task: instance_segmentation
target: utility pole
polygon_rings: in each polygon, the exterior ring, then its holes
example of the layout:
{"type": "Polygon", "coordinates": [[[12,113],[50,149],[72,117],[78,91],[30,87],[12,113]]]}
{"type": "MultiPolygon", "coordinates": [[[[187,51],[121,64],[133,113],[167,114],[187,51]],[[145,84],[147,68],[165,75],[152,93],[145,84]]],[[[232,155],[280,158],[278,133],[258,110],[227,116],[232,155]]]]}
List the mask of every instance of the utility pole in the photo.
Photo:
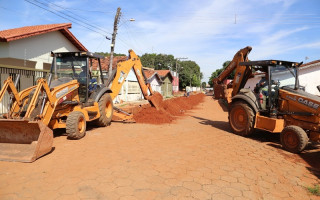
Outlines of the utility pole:
{"type": "Polygon", "coordinates": [[[186,57],[179,57],[181,58],[176,58],[176,72],[178,77],[178,66],[177,68],[178,64],[178,60],[187,59],[189,58],[186,57]]]}
{"type": "Polygon", "coordinates": [[[110,79],[112,72],[113,57],[115,44],[115,43],[118,27],[119,20],[120,20],[121,13],[121,9],[119,6],[117,9],[117,12],[115,16],[114,23],[114,28],[112,36],[111,48],[110,55],[110,61],[108,75],[110,79]]]}

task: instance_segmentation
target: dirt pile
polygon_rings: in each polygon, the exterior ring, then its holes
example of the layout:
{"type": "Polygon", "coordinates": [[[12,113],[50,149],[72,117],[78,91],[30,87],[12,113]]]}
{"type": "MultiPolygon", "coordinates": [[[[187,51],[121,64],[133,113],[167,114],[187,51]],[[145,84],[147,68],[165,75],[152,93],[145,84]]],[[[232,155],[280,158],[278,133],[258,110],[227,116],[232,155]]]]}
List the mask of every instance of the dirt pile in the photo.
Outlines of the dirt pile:
{"type": "Polygon", "coordinates": [[[154,107],[152,107],[149,105],[145,105],[138,109],[134,112],[134,120],[138,123],[160,124],[167,123],[171,123],[178,116],[184,115],[185,111],[191,109],[198,104],[204,100],[205,95],[201,93],[201,94],[192,95],[188,97],[178,97],[163,101],[161,105],[162,108],[158,110],[154,107]]]}

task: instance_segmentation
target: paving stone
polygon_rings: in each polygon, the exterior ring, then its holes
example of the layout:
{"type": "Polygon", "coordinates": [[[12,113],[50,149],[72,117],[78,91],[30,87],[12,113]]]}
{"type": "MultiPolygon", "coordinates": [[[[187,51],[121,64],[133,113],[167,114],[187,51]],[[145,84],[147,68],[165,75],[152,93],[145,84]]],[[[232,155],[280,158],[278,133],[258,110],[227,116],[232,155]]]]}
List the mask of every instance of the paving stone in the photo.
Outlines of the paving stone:
{"type": "Polygon", "coordinates": [[[190,190],[195,191],[197,190],[201,190],[202,187],[201,184],[194,182],[184,182],[182,186],[190,190]]]}
{"type": "Polygon", "coordinates": [[[211,194],[208,193],[202,190],[198,190],[196,191],[192,191],[191,193],[191,197],[196,198],[194,199],[199,199],[204,200],[211,199],[211,194]]]}
{"type": "Polygon", "coordinates": [[[232,200],[233,198],[225,194],[212,194],[211,198],[214,199],[218,199],[216,200],[220,199],[223,200],[221,199],[226,200],[232,200]]]}
{"type": "Polygon", "coordinates": [[[202,188],[203,186],[203,190],[211,194],[220,193],[221,189],[221,187],[214,185],[203,185],[202,188]]]}
{"type": "MultiPolygon", "coordinates": [[[[309,165],[298,155],[289,153],[275,147],[280,144],[268,141],[269,134],[261,133],[263,140],[254,135],[254,139],[238,136],[232,133],[228,123],[228,113],[223,111],[217,101],[208,96],[198,108],[170,124],[154,125],[146,124],[114,123],[110,126],[103,128],[94,128],[88,131],[86,137],[77,141],[69,141],[63,136],[54,138],[55,151],[41,158],[32,164],[0,162],[0,199],[34,199],[38,200],[65,199],[168,199],[232,199],[236,200],[249,199],[293,199],[306,200],[319,198],[308,193],[304,187],[319,183],[319,179],[313,174],[309,165]]],[[[313,152],[318,153],[320,149],[314,148],[313,152]]],[[[309,154],[307,149],[302,155],[309,154]]]]}

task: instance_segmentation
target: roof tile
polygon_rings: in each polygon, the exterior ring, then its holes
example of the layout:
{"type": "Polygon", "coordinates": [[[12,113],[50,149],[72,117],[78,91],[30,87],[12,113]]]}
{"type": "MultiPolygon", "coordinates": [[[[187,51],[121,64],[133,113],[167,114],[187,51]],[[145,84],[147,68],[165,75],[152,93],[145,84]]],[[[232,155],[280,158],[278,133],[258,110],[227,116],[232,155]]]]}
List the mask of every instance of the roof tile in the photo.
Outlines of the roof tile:
{"type": "MultiPolygon", "coordinates": [[[[110,62],[110,57],[106,57],[100,60],[101,64],[101,67],[103,71],[108,71],[110,62]]],[[[119,64],[117,63],[123,61],[127,60],[127,56],[116,56],[113,58],[112,69],[115,69],[117,64],[119,64]]],[[[93,69],[97,69],[97,61],[95,60],[93,60],[93,69]]]]}
{"type": "Polygon", "coordinates": [[[170,70],[154,70],[162,77],[166,76],[169,72],[170,74],[170,70]]]}
{"type": "Polygon", "coordinates": [[[28,26],[17,28],[0,31],[0,42],[8,42],[25,38],[42,34],[55,31],[60,31],[65,37],[69,39],[71,43],[77,47],[80,51],[88,51],[76,38],[68,29],[71,28],[71,23],[63,23],[59,24],[52,24],[42,25],[28,26]]]}

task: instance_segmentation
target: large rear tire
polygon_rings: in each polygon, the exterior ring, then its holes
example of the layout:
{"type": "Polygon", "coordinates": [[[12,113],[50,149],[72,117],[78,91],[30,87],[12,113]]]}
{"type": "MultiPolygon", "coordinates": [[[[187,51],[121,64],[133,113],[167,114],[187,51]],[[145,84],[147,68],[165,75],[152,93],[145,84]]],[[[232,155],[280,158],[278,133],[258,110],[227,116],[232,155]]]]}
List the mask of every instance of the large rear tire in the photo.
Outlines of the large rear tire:
{"type": "Polygon", "coordinates": [[[67,138],[69,139],[76,140],[80,139],[84,137],[86,133],[86,121],[85,117],[82,112],[78,111],[72,111],[68,116],[66,122],[66,128],[67,138]]]}
{"type": "Polygon", "coordinates": [[[280,136],[281,143],[284,149],[290,152],[295,153],[299,153],[304,150],[307,145],[308,141],[308,137],[305,131],[300,127],[292,125],[291,125],[284,128],[281,133],[280,136]]]}
{"type": "Polygon", "coordinates": [[[234,133],[238,135],[244,136],[248,136],[250,135],[254,132],[255,114],[252,108],[246,103],[242,101],[238,101],[234,103],[231,106],[229,113],[229,123],[234,133]]]}
{"type": "Polygon", "coordinates": [[[113,114],[113,102],[111,97],[110,94],[106,93],[98,100],[100,116],[97,120],[95,120],[96,125],[99,126],[103,127],[109,125],[111,122],[113,114]]]}

